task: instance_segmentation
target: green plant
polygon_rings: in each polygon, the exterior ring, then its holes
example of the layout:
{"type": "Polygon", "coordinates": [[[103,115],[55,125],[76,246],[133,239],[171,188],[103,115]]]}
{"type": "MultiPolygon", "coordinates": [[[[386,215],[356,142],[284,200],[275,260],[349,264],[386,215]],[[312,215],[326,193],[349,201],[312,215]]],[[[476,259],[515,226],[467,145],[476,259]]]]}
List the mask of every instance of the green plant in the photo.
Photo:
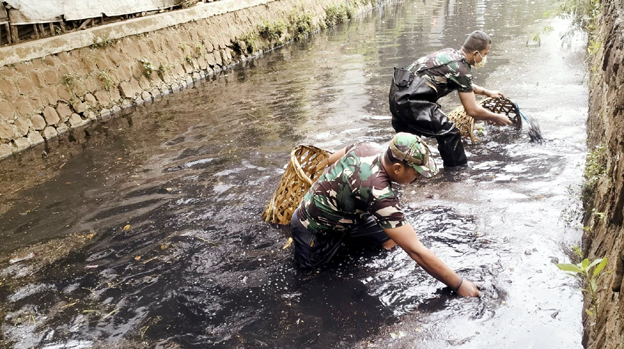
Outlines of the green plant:
{"type": "Polygon", "coordinates": [[[597,216],[599,219],[604,220],[605,218],[605,213],[603,212],[598,212],[594,210],[596,209],[592,209],[592,215],[597,216]]]}
{"type": "Polygon", "coordinates": [[[596,55],[600,49],[601,45],[601,42],[599,41],[589,40],[587,51],[589,55],[596,55]]]}
{"type": "Polygon", "coordinates": [[[71,91],[73,88],[74,82],[79,79],[78,75],[72,73],[68,73],[64,75],[61,78],[62,83],[71,91]]]}
{"type": "Polygon", "coordinates": [[[102,70],[99,74],[99,78],[103,83],[104,81],[104,87],[106,91],[109,91],[113,84],[113,81],[111,76],[109,72],[103,71],[102,70]]]}
{"type": "MultiPolygon", "coordinates": [[[[562,17],[571,19],[571,23],[570,27],[561,37],[562,39],[567,40],[571,38],[573,33],[578,30],[589,31],[591,36],[596,26],[596,22],[600,13],[601,7],[601,0],[556,0],[553,9],[548,11],[543,15],[546,17],[562,17]]],[[[540,32],[535,32],[532,37],[532,41],[541,43],[540,32]]],[[[528,43],[531,39],[527,40],[528,43]]]]}
{"type": "Polygon", "coordinates": [[[188,64],[192,65],[193,63],[193,58],[191,54],[189,54],[185,56],[185,59],[188,64]]]}
{"type": "Polygon", "coordinates": [[[589,204],[594,196],[594,190],[600,178],[606,171],[606,149],[604,145],[599,145],[587,153],[584,175],[584,179],[581,190],[581,199],[586,209],[589,209],[589,204]]]}
{"type": "Polygon", "coordinates": [[[97,48],[101,48],[109,46],[117,42],[117,39],[112,39],[108,37],[95,37],[93,43],[89,46],[94,49],[97,48]]]}
{"type": "Polygon", "coordinates": [[[170,65],[166,63],[161,63],[158,70],[161,74],[161,75],[165,75],[170,73],[171,69],[170,65]]]}
{"type": "Polygon", "coordinates": [[[284,33],[286,32],[287,28],[286,24],[283,20],[279,20],[271,22],[264,20],[258,27],[259,36],[264,39],[271,41],[279,41],[284,33]]]}
{"type": "Polygon", "coordinates": [[[295,40],[301,40],[306,38],[310,33],[314,31],[313,16],[310,12],[293,12],[289,17],[290,24],[288,28],[290,32],[295,40]]]}
{"type": "Polygon", "coordinates": [[[355,10],[353,6],[351,6],[346,3],[339,3],[337,4],[333,4],[327,7],[325,11],[326,15],[325,22],[327,26],[332,26],[341,23],[346,22],[354,17],[355,10]]]}
{"type": "Polygon", "coordinates": [[[257,38],[256,34],[248,33],[237,39],[234,43],[234,50],[242,54],[246,53],[250,54],[254,53],[257,49],[257,43],[256,45],[257,38]]]}
{"type": "Polygon", "coordinates": [[[141,59],[140,61],[142,64],[144,70],[143,73],[146,77],[150,77],[154,70],[156,70],[155,68],[149,60],[145,59],[141,59]]]}
{"type": "Polygon", "coordinates": [[[579,264],[568,264],[564,263],[555,265],[561,270],[568,272],[574,276],[580,278],[587,288],[581,289],[589,298],[589,306],[584,310],[589,316],[593,316],[597,313],[599,302],[597,297],[598,285],[599,280],[604,274],[601,273],[607,264],[607,257],[601,259],[597,259],[590,263],[588,259],[583,259],[579,264]],[[592,273],[591,268],[594,268],[592,273]]]}
{"type": "Polygon", "coordinates": [[[584,174],[585,178],[588,183],[588,185],[593,187],[597,182],[600,177],[605,173],[606,169],[606,149],[604,145],[600,145],[595,147],[592,151],[588,152],[586,159],[586,164],[584,174]]]}
{"type": "Polygon", "coordinates": [[[204,48],[205,47],[201,44],[196,44],[195,49],[196,57],[200,57],[202,55],[204,48]]]}
{"type": "Polygon", "coordinates": [[[595,23],[600,12],[601,0],[557,0],[558,8],[552,12],[556,14],[566,16],[571,18],[574,26],[586,30],[591,30],[595,28],[595,23]]]}
{"type": "Polygon", "coordinates": [[[576,245],[572,247],[572,250],[575,256],[577,256],[579,258],[583,258],[583,253],[581,247],[577,245],[576,245]]]}
{"type": "Polygon", "coordinates": [[[533,33],[529,39],[527,39],[526,45],[528,45],[530,40],[536,43],[541,46],[541,38],[542,34],[546,34],[550,33],[555,30],[554,29],[551,25],[546,25],[539,30],[533,33]]]}

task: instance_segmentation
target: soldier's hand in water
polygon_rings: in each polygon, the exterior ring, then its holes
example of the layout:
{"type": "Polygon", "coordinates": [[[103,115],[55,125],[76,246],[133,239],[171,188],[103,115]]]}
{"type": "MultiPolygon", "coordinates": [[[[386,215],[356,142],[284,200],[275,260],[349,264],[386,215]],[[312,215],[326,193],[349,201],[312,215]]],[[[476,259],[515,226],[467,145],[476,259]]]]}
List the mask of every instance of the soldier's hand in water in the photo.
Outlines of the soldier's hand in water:
{"type": "Polygon", "coordinates": [[[509,126],[513,125],[513,123],[506,115],[502,114],[496,114],[496,117],[491,119],[490,121],[499,126],[509,126]]]}
{"type": "Polygon", "coordinates": [[[479,296],[479,291],[474,283],[468,280],[464,279],[460,287],[457,291],[458,294],[463,297],[475,297],[479,296]]]}

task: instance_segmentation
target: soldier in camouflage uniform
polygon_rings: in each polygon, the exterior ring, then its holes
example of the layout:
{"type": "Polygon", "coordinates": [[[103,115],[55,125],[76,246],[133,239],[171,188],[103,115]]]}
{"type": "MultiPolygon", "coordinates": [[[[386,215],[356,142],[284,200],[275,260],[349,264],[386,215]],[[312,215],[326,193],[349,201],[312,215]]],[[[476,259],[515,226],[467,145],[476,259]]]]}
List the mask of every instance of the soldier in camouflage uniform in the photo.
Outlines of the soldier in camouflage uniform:
{"type": "Polygon", "coordinates": [[[406,220],[395,189],[391,183],[408,184],[421,177],[430,177],[436,174],[438,170],[425,143],[417,136],[407,133],[397,133],[386,150],[373,143],[357,143],[341,150],[330,156],[328,168],[312,186],[293,215],[291,226],[295,249],[295,259],[302,267],[315,268],[329,261],[342,244],[360,244],[384,247],[388,249],[398,245],[406,251],[425,271],[450,287],[463,296],[477,296],[478,291],[473,283],[460,277],[420,242],[413,228],[406,220]]]}
{"type": "Polygon", "coordinates": [[[467,160],[461,140],[460,132],[441,110],[437,100],[453,91],[458,91],[461,102],[468,115],[478,120],[485,120],[498,125],[512,125],[511,120],[504,115],[494,113],[480,106],[476,101],[475,94],[491,97],[502,97],[501,92],[488,90],[475,85],[472,81],[471,67],[483,67],[490,49],[492,39],[483,31],[475,31],[467,38],[460,51],[448,48],[432,53],[417,60],[405,69],[395,68],[389,96],[390,108],[392,115],[392,125],[396,132],[407,132],[426,137],[435,137],[438,142],[438,148],[445,167],[460,166],[466,164],[467,160]]]}

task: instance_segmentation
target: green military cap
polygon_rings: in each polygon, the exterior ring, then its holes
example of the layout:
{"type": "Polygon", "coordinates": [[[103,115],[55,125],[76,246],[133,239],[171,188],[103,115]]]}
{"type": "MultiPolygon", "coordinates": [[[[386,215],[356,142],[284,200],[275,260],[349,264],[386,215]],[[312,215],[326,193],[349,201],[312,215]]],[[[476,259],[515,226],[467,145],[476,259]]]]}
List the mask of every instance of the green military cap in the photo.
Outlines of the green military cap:
{"type": "Polygon", "coordinates": [[[389,147],[391,150],[394,157],[399,160],[403,161],[413,168],[424,177],[428,178],[438,174],[438,169],[428,147],[419,136],[408,133],[401,132],[396,134],[390,142],[389,147]]]}

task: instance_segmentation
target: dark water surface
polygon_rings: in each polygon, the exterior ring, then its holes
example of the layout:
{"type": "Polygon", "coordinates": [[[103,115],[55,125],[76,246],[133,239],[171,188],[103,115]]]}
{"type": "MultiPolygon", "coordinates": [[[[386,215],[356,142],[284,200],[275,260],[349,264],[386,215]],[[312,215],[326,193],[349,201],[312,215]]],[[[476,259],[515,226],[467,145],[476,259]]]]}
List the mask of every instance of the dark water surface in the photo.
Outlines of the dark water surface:
{"type": "MultiPolygon", "coordinates": [[[[574,37],[562,45],[559,36],[567,29],[567,21],[541,19],[548,6],[537,1],[411,1],[391,3],[347,24],[272,53],[116,119],[88,128],[89,136],[65,137],[42,158],[40,149],[3,162],[0,172],[0,252],[1,344],[10,348],[158,347],[163,348],[349,348],[353,347],[430,348],[581,348],[581,295],[574,280],[557,270],[553,263],[570,261],[569,248],[579,243],[577,192],[584,162],[587,98],[584,41],[574,37]],[[352,141],[387,142],[393,135],[386,98],[393,66],[405,66],[421,55],[446,47],[460,47],[467,33],[476,28],[490,32],[494,41],[487,67],[474,72],[479,85],[502,91],[541,123],[544,144],[533,144],[525,132],[485,127],[481,143],[466,146],[470,168],[444,172],[435,179],[400,188],[407,213],[423,242],[451,267],[481,285],[481,298],[457,299],[400,250],[342,252],[325,269],[313,273],[296,269],[289,249],[282,249],[289,231],[264,223],[259,215],[279,181],[291,149],[300,142],[335,150],[352,141]],[[545,25],[552,25],[556,32],[542,36],[541,46],[526,40],[545,25]],[[7,259],[36,251],[33,259],[10,265],[7,259]]],[[[459,104],[456,94],[441,101],[447,112],[459,104]]]]}

